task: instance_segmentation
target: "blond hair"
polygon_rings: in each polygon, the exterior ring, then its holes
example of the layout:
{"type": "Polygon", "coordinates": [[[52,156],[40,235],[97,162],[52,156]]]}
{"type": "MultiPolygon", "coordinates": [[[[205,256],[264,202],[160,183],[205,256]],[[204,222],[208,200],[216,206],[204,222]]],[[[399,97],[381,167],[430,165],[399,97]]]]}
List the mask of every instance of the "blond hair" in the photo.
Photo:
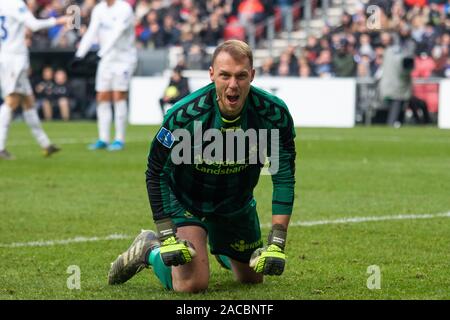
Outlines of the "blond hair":
{"type": "Polygon", "coordinates": [[[216,57],[222,52],[226,52],[232,56],[236,60],[240,60],[244,58],[248,58],[250,63],[251,68],[253,68],[253,54],[250,47],[245,42],[238,40],[227,40],[216,48],[213,54],[211,64],[213,67],[216,57]]]}

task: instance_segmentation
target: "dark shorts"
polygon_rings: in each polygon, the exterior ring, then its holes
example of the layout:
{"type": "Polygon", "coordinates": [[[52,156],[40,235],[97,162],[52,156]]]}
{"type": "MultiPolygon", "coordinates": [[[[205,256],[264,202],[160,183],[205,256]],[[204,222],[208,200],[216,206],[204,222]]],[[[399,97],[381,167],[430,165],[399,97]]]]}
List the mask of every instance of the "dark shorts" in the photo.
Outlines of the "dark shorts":
{"type": "Polygon", "coordinates": [[[256,200],[252,201],[246,210],[234,216],[214,216],[200,217],[192,215],[181,206],[176,199],[171,199],[172,207],[176,213],[172,216],[172,220],[177,227],[196,225],[201,227],[207,232],[211,255],[224,255],[243,263],[248,263],[253,252],[258,248],[262,247],[262,241],[259,221],[256,208],[256,200]]]}

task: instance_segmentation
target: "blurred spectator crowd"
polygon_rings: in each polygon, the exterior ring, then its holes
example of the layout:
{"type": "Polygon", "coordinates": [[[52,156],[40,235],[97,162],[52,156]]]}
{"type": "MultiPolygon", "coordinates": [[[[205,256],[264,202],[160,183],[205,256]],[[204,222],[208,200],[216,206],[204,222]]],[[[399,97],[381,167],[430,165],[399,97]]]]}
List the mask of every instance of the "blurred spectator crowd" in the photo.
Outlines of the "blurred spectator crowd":
{"type": "MultiPolygon", "coordinates": [[[[450,77],[449,62],[450,30],[450,0],[371,0],[365,4],[360,3],[356,14],[343,13],[339,26],[324,26],[319,36],[309,35],[305,47],[290,47],[278,57],[268,58],[263,64],[260,71],[264,74],[284,76],[317,77],[374,77],[381,63],[384,50],[392,41],[392,32],[396,32],[400,37],[408,37],[416,43],[417,68],[419,73],[440,77],[450,77]],[[375,4],[380,10],[378,20],[371,20],[367,7],[375,4]]],[[[187,66],[191,69],[204,69],[208,67],[205,57],[205,47],[217,45],[221,39],[234,38],[245,39],[245,26],[251,22],[258,23],[273,15],[276,9],[287,10],[301,1],[289,0],[126,0],[134,7],[136,19],[135,27],[137,46],[141,48],[157,48],[173,46],[182,46],[187,66]]],[[[30,35],[30,46],[37,49],[48,48],[75,49],[81,37],[86,31],[92,9],[98,1],[94,0],[28,0],[28,4],[37,17],[45,18],[64,14],[71,5],[77,5],[80,10],[81,18],[80,28],[74,28],[59,26],[30,35]]]]}
{"type": "MultiPolygon", "coordinates": [[[[338,24],[334,26],[326,23],[320,32],[313,32],[307,37],[305,45],[290,45],[278,56],[270,57],[263,61],[258,68],[258,75],[305,77],[356,77],[360,79],[376,79],[379,75],[385,49],[394,41],[412,41],[415,47],[415,66],[413,72],[413,78],[445,77],[450,78],[450,0],[355,0],[358,4],[357,10],[352,14],[344,11],[338,24]],[[378,8],[375,14],[367,8],[374,5],[378,8]]],[[[138,48],[166,48],[175,46],[182,48],[184,60],[178,64],[188,69],[206,69],[210,66],[206,48],[217,46],[220,41],[232,38],[246,40],[246,27],[251,24],[263,24],[269,16],[281,15],[284,19],[287,13],[304,2],[300,0],[126,0],[134,8],[136,41],[138,48]]],[[[26,0],[35,17],[44,18],[62,15],[69,12],[72,5],[80,14],[80,27],[60,26],[28,35],[28,46],[36,50],[53,50],[74,51],[87,28],[92,10],[99,0],[26,0]]],[[[36,91],[41,103],[43,117],[50,119],[54,113],[64,119],[68,119],[74,104],[69,92],[66,101],[57,95],[47,99],[44,94],[36,91]]],[[[37,82],[45,80],[44,71],[36,70],[35,77],[37,82]]],[[[316,7],[321,5],[321,0],[311,0],[316,7]]],[[[432,107],[432,111],[437,108],[437,102],[431,102],[432,107]]],[[[58,79],[64,78],[60,71],[56,73],[58,79]]],[[[286,19],[281,22],[286,31],[286,19]]]]}
{"type": "Polygon", "coordinates": [[[77,106],[73,91],[74,91],[71,83],[68,78],[66,71],[61,68],[55,69],[47,64],[42,70],[41,76],[37,78],[35,77],[32,78],[33,87],[37,100],[38,111],[41,117],[47,121],[55,119],[60,119],[64,121],[70,120],[71,114],[77,106]]]}
{"type": "Polygon", "coordinates": [[[360,4],[356,13],[352,15],[346,12],[342,15],[340,25],[333,27],[325,25],[321,31],[321,36],[310,35],[305,46],[299,48],[290,46],[277,58],[268,58],[261,67],[260,73],[268,75],[285,76],[316,77],[348,77],[371,78],[376,77],[382,63],[384,50],[393,42],[410,40],[414,42],[416,59],[413,77],[450,77],[450,1],[444,0],[409,0],[401,1],[373,0],[364,5],[360,4]],[[377,5],[380,10],[379,20],[371,20],[367,8],[372,5],[377,5]]]}
{"type": "MultiPolygon", "coordinates": [[[[205,63],[205,47],[215,46],[224,38],[238,38],[245,40],[245,27],[249,22],[256,23],[263,21],[274,13],[274,7],[280,3],[293,2],[289,0],[169,0],[126,0],[135,10],[135,28],[136,40],[138,48],[160,48],[174,46],[181,46],[191,68],[195,69],[208,67],[205,63]]],[[[36,49],[56,48],[61,49],[75,49],[81,38],[86,31],[92,10],[98,0],[28,0],[27,2],[36,17],[45,18],[62,15],[70,11],[70,6],[76,5],[81,17],[81,23],[79,28],[75,28],[59,26],[29,36],[29,46],[36,49]]]]}

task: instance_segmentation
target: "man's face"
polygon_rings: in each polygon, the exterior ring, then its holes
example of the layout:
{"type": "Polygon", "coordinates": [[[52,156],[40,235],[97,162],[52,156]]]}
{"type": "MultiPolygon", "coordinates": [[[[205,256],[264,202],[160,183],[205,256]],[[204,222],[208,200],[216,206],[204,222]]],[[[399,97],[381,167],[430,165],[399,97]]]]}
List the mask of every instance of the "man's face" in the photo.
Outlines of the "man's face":
{"type": "Polygon", "coordinates": [[[255,74],[255,70],[251,68],[249,58],[244,58],[236,61],[229,53],[222,51],[216,58],[213,66],[210,67],[209,71],[211,81],[215,82],[219,108],[223,116],[234,117],[238,116],[241,112],[250,89],[250,85],[253,80],[255,74]]]}

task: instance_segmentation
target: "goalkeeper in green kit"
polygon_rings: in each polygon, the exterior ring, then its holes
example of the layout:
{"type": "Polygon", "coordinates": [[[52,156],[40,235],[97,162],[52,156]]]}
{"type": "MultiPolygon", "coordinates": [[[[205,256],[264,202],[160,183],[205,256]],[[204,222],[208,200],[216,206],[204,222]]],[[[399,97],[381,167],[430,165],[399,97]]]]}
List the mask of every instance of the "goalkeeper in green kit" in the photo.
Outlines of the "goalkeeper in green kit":
{"type": "Polygon", "coordinates": [[[251,85],[255,75],[252,51],[246,43],[236,40],[229,40],[218,46],[214,52],[209,72],[212,83],[194,92],[175,104],[166,114],[163,123],[151,145],[146,174],[147,190],[157,232],[143,230],[127,250],[112,263],[108,278],[110,284],[122,284],[144,268],[151,267],[165,288],[180,292],[201,292],[207,289],[210,275],[208,249],[223,267],[232,270],[238,282],[254,284],[261,283],[264,275],[282,275],[285,265],[285,249],[288,226],[293,207],[295,176],[295,133],[292,118],[284,102],[267,92],[251,85]],[[267,243],[263,243],[253,191],[268,161],[273,184],[272,205],[272,226],[267,243]]]}

